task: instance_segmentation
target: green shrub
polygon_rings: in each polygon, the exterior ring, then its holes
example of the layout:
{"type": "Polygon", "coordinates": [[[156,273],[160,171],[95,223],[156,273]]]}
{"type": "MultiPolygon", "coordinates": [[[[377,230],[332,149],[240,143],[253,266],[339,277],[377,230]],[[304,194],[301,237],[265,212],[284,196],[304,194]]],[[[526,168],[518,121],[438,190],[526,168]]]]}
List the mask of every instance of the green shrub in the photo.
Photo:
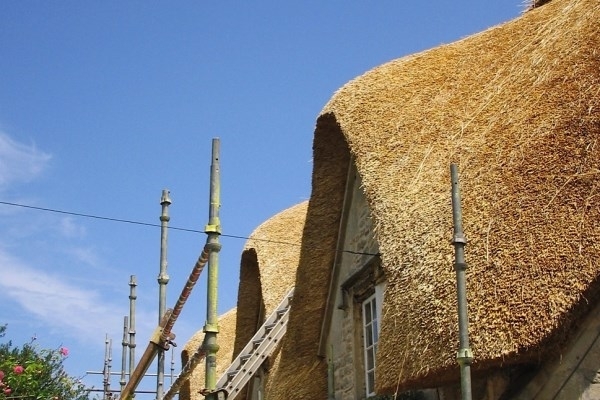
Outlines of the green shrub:
{"type": "MultiPolygon", "coordinates": [[[[0,344],[0,400],[90,400],[89,394],[84,385],[78,380],[69,376],[64,369],[63,363],[68,354],[68,348],[60,347],[56,349],[40,349],[32,342],[19,347],[13,346],[11,341],[0,344]]],[[[0,326],[0,337],[5,337],[6,325],[0,326]]]]}

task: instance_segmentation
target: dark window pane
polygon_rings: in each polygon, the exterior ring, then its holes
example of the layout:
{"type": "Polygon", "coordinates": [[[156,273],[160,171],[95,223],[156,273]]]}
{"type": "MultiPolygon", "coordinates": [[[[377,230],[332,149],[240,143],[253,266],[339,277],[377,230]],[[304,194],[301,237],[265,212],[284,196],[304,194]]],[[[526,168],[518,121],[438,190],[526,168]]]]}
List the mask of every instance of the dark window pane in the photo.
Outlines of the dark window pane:
{"type": "Polygon", "coordinates": [[[374,321],[373,322],[372,327],[374,338],[374,343],[377,343],[378,341],[378,327],[377,320],[376,320],[374,321]]]}
{"type": "Polygon", "coordinates": [[[375,349],[371,348],[366,351],[367,355],[367,370],[372,370],[374,367],[374,350],[375,349]]]}
{"type": "Polygon", "coordinates": [[[367,388],[368,394],[373,394],[375,390],[374,387],[374,372],[369,372],[367,375],[367,380],[368,380],[367,384],[367,388]]]}
{"type": "Polygon", "coordinates": [[[365,322],[367,323],[371,322],[372,318],[370,303],[366,303],[364,306],[365,316],[365,322]]]}
{"type": "Polygon", "coordinates": [[[372,346],[374,342],[373,339],[373,334],[372,327],[373,326],[369,325],[365,327],[366,334],[365,338],[367,347],[371,347],[372,346]]]}

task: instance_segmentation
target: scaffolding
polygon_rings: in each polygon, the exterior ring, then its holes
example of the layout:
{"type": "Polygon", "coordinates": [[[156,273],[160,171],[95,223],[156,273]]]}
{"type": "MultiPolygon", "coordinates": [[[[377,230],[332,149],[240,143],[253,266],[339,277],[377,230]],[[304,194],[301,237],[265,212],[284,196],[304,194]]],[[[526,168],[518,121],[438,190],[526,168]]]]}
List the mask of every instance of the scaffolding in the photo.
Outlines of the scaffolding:
{"type": "Polygon", "coordinates": [[[115,393],[119,394],[119,400],[130,400],[138,393],[156,393],[156,400],[169,399],[176,395],[195,367],[204,359],[206,363],[206,389],[202,392],[208,400],[224,398],[223,391],[216,390],[216,354],[219,347],[217,343],[218,326],[217,303],[218,275],[218,257],[221,246],[220,242],[221,228],[219,215],[220,203],[220,165],[219,161],[220,143],[219,138],[213,138],[212,143],[212,156],[210,171],[209,219],[204,231],[207,235],[207,240],[173,308],[166,310],[166,286],[169,280],[167,272],[167,231],[169,218],[168,207],[171,203],[168,190],[163,190],[161,198],[162,213],[160,217],[161,225],[161,241],[160,270],[158,278],[159,290],[159,324],[152,334],[148,344],[136,366],[135,359],[135,321],[135,304],[137,297],[136,291],[137,283],[134,275],[130,276],[130,314],[124,317],[122,345],[121,372],[112,372],[112,339],[106,337],[104,367],[103,371],[88,371],[87,374],[103,374],[103,389],[90,389],[90,391],[103,391],[105,400],[112,399],[115,393]],[[207,318],[204,328],[205,338],[201,345],[191,357],[175,380],[174,373],[174,357],[171,351],[171,387],[164,395],[164,354],[175,345],[173,341],[176,335],[171,331],[187,300],[206,265],[208,265],[207,304],[207,318]],[[156,391],[136,389],[143,378],[148,376],[156,376],[156,391]],[[111,385],[111,376],[119,374],[120,389],[112,391],[111,385]],[[158,359],[157,372],[153,374],[146,373],[156,356],[158,359]],[[125,371],[127,364],[127,354],[129,359],[129,371],[125,371]]]}

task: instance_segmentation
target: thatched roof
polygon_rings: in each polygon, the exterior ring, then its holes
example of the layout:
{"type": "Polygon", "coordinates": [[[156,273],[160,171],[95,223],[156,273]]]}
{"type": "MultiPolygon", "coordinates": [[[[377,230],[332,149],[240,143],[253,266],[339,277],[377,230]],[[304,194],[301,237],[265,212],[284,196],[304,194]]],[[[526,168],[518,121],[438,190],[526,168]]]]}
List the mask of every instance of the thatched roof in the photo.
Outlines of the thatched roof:
{"type": "Polygon", "coordinates": [[[457,378],[457,311],[453,260],[449,165],[453,161],[459,164],[463,201],[463,221],[467,237],[468,287],[471,345],[475,356],[474,373],[496,366],[543,360],[559,348],[580,318],[599,297],[600,247],[600,198],[597,181],[600,171],[600,28],[600,3],[596,0],[554,0],[512,21],[458,42],[387,63],[348,83],[334,95],[318,119],[314,141],[313,190],[309,204],[295,295],[279,371],[280,378],[269,394],[275,398],[293,393],[292,398],[323,398],[326,393],[326,364],[316,357],[319,331],[338,230],[348,161],[353,154],[374,221],[388,282],[384,307],[376,379],[379,392],[392,392],[399,388],[440,385],[457,378]]]}
{"type": "MultiPolygon", "coordinates": [[[[217,354],[217,363],[216,374],[219,378],[229,366],[233,360],[233,356],[237,310],[234,308],[219,317],[219,332],[217,338],[217,342],[220,348],[217,354]]],[[[205,363],[201,361],[190,375],[190,379],[180,388],[179,400],[200,400],[206,398],[198,392],[205,388],[205,363]]],[[[191,339],[186,343],[182,351],[182,366],[186,364],[190,357],[195,353],[202,343],[204,339],[204,333],[202,329],[193,335],[191,339]]]]}
{"type": "MultiPolygon", "coordinates": [[[[252,337],[259,327],[264,321],[276,308],[296,282],[296,272],[299,262],[300,245],[305,221],[308,202],[305,201],[279,213],[260,225],[251,235],[242,254],[238,298],[238,315],[236,325],[236,335],[234,355],[238,354],[252,337]]],[[[279,363],[279,356],[277,352],[271,358],[269,367],[271,371],[267,384],[271,382],[279,363]]]]}
{"type": "MultiPolygon", "coordinates": [[[[220,348],[217,354],[217,376],[221,376],[238,354],[252,337],[264,320],[277,306],[294,285],[296,278],[296,271],[299,261],[300,244],[306,215],[307,202],[303,202],[279,213],[260,225],[250,236],[241,257],[240,280],[238,295],[238,306],[220,317],[218,340],[220,348]]],[[[182,400],[201,399],[198,391],[204,388],[205,364],[200,364],[192,374],[189,383],[183,386],[180,396],[182,400]]],[[[187,342],[182,353],[183,365],[198,348],[204,339],[204,333],[201,329],[187,342]]],[[[276,366],[277,362],[273,360],[271,365],[276,366]]]]}
{"type": "MultiPolygon", "coordinates": [[[[246,243],[242,258],[241,272],[244,273],[246,269],[257,269],[262,290],[261,294],[267,316],[274,310],[295,283],[299,258],[300,246],[306,216],[307,200],[275,215],[255,229],[246,243]]],[[[238,307],[242,306],[246,299],[239,296],[238,301],[238,307]]],[[[245,284],[242,280],[240,285],[245,284]]]]}
{"type": "Polygon", "coordinates": [[[236,330],[238,332],[236,337],[235,354],[240,352],[269,314],[273,312],[287,293],[294,285],[296,278],[296,271],[298,264],[301,238],[306,216],[307,202],[303,202],[279,213],[260,225],[250,236],[242,253],[240,271],[240,280],[238,292],[238,314],[236,330]]]}

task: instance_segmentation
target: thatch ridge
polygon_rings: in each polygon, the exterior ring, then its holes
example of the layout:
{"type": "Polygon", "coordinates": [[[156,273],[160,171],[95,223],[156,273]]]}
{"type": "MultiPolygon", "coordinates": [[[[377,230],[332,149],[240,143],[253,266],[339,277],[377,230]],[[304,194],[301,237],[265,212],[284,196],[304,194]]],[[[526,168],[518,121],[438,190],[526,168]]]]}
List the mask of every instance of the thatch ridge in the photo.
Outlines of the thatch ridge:
{"type": "Polygon", "coordinates": [[[600,40],[600,4],[595,0],[555,0],[512,21],[461,41],[385,64],[348,83],[334,95],[319,117],[315,131],[313,183],[294,301],[279,372],[285,379],[272,395],[299,393],[292,398],[322,398],[326,366],[316,358],[316,346],[339,221],[344,179],[350,152],[354,157],[373,216],[388,281],[378,357],[377,384],[381,393],[409,387],[440,385],[456,378],[457,325],[455,285],[452,264],[449,163],[458,162],[463,193],[464,226],[469,242],[467,249],[470,326],[475,372],[490,367],[545,359],[562,343],[587,307],[599,298],[600,246],[600,197],[596,194],[600,162],[598,139],[600,132],[600,54],[596,48],[600,40]],[[318,365],[312,374],[298,373],[298,365],[318,365]]]}
{"type": "Polygon", "coordinates": [[[298,266],[300,247],[308,202],[306,201],[289,208],[275,215],[255,229],[246,243],[244,253],[250,251],[255,253],[255,258],[259,272],[262,295],[266,316],[274,311],[285,295],[294,285],[296,277],[296,270],[298,266]]]}
{"type": "MultiPolygon", "coordinates": [[[[296,271],[299,264],[300,245],[306,217],[308,202],[306,201],[289,208],[270,218],[254,230],[246,244],[242,256],[238,297],[238,311],[236,344],[234,354],[239,353],[264,321],[276,308],[296,282],[296,271]]],[[[265,384],[268,390],[272,381],[279,379],[277,372],[279,364],[280,353],[278,349],[269,359],[268,366],[270,371],[265,384]]],[[[241,399],[246,394],[242,392],[241,399]]]]}

